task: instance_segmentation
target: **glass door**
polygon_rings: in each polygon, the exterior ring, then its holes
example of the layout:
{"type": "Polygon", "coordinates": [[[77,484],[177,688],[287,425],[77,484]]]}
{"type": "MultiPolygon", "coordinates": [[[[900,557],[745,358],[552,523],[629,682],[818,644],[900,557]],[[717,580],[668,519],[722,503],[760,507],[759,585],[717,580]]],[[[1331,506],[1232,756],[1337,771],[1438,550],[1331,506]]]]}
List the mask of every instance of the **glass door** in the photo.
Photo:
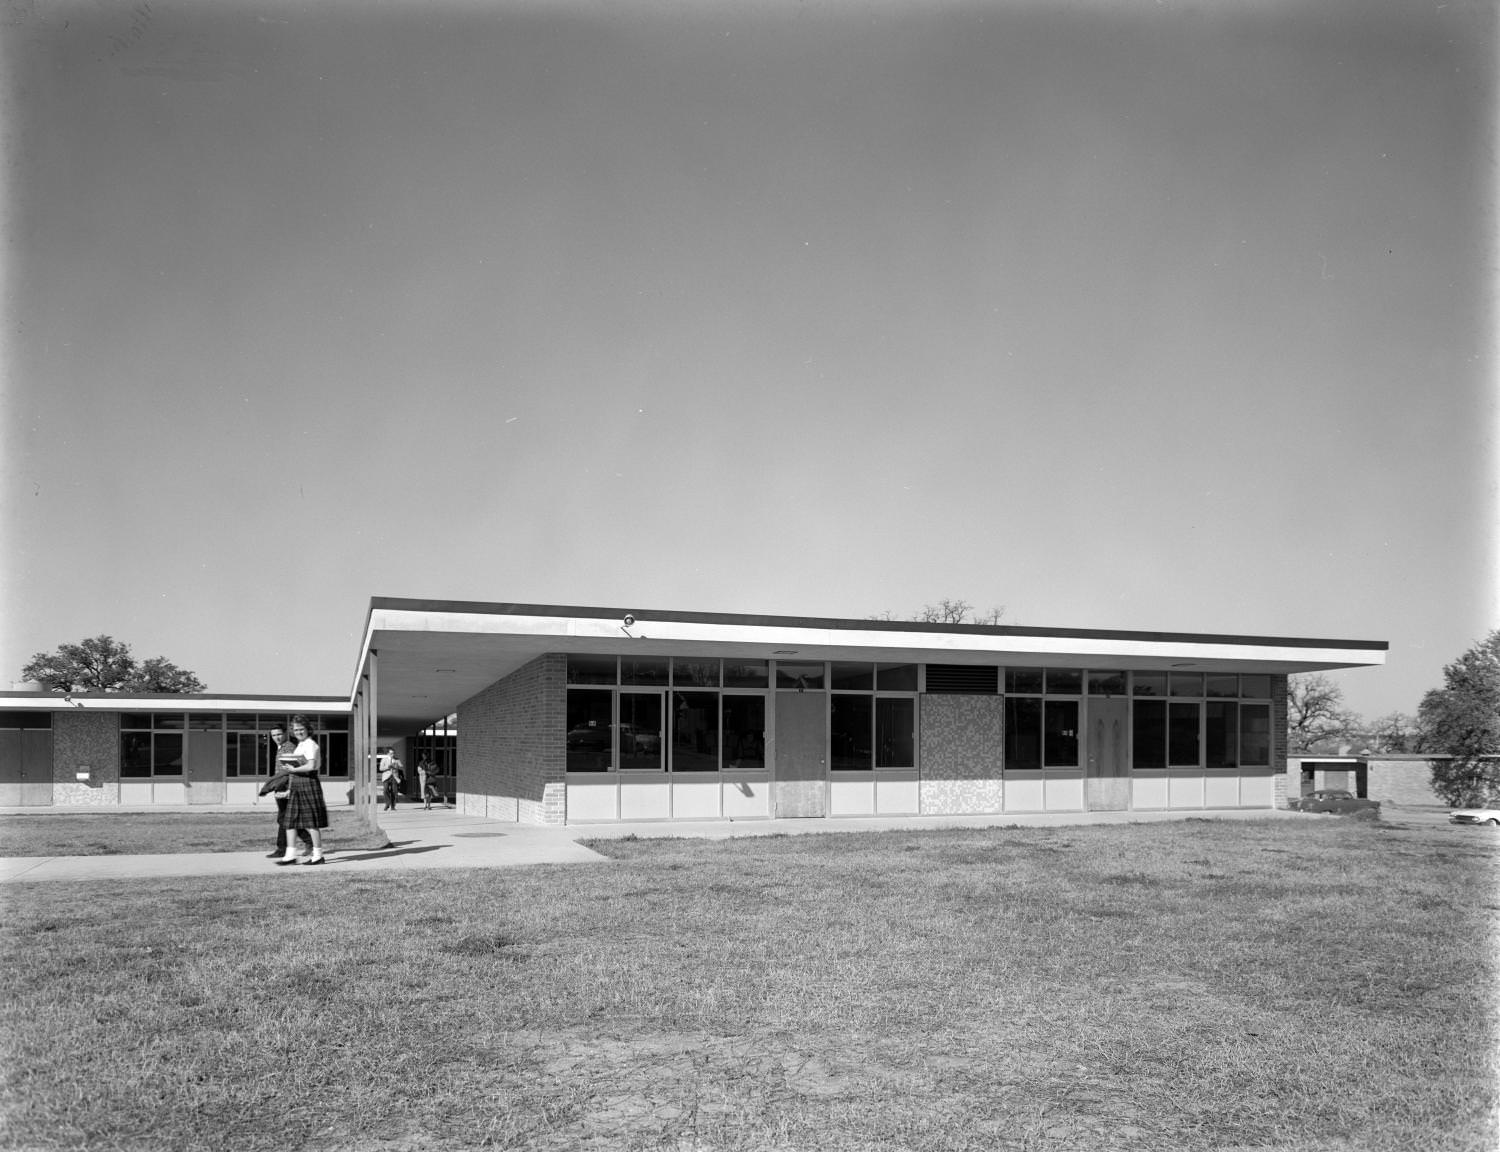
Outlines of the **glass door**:
{"type": "Polygon", "coordinates": [[[619,698],[619,723],[617,729],[617,749],[619,766],[623,770],[661,771],[663,766],[663,693],[660,689],[640,691],[622,688],[619,698]]]}

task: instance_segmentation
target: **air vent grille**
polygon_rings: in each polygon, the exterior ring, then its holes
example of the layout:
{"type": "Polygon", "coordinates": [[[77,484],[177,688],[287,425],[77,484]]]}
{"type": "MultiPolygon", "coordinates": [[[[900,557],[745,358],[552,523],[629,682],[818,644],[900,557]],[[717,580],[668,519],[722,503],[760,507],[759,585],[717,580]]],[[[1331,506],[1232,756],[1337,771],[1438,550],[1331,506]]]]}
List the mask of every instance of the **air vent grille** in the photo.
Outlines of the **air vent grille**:
{"type": "Polygon", "coordinates": [[[928,664],[926,668],[926,691],[930,694],[997,694],[999,690],[998,667],[982,665],[952,665],[928,664]]]}

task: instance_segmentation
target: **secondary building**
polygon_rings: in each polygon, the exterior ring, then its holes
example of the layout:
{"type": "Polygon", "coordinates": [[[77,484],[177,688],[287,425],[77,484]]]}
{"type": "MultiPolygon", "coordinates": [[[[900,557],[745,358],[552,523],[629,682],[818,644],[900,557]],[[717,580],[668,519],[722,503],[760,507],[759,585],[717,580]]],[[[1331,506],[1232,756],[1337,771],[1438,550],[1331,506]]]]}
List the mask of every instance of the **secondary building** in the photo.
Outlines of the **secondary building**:
{"type": "MultiPolygon", "coordinates": [[[[1384,663],[1385,642],[904,622],[375,598],[372,603],[348,696],[317,699],[330,731],[343,724],[346,777],[324,784],[364,800],[374,748],[419,734],[456,713],[455,803],[465,812],[502,820],[547,824],[643,820],[711,820],[1060,811],[1272,808],[1286,802],[1285,685],[1288,674],[1384,663]]],[[[252,709],[208,696],[152,701],[151,803],[190,803],[199,784],[218,783],[229,802],[249,785],[238,743],[252,709]],[[219,716],[220,727],[192,729],[188,700],[219,716]],[[182,719],[182,727],[157,727],[157,705],[182,719]],[[184,760],[177,790],[171,759],[180,747],[184,760]],[[156,735],[169,736],[157,775],[156,735]]],[[[146,712],[139,702],[92,696],[78,710],[58,699],[0,697],[0,710],[51,717],[53,803],[74,803],[76,744],[64,735],[85,712],[98,717],[88,752],[92,803],[141,802],[140,751],[125,738],[146,712]]],[[[284,717],[279,698],[253,715],[284,717]]]]}

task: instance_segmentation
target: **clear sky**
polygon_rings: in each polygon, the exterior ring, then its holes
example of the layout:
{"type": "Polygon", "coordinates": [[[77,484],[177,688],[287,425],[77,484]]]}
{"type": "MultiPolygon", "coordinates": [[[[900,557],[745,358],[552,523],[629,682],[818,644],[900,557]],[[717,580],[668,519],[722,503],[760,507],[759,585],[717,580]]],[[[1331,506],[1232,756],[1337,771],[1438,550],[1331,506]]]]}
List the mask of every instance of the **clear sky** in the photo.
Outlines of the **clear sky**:
{"type": "Polygon", "coordinates": [[[1348,704],[1369,716],[1414,709],[1443,666],[1500,623],[1495,560],[1495,6],[1468,2],[766,2],[353,3],[51,0],[7,5],[4,28],[3,684],[36,652],[103,631],[193,670],[216,692],[347,692],[370,596],[391,596],[858,617],[960,596],[1017,624],[1389,640],[1389,667],[1340,675],[1348,704]]]}

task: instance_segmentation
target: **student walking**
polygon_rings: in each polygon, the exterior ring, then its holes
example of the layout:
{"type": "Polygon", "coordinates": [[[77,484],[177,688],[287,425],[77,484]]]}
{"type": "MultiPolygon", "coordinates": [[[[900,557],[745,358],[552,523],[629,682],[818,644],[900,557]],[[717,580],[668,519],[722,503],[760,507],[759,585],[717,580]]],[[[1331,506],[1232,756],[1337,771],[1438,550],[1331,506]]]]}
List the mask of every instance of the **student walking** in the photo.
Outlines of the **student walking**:
{"type": "MultiPolygon", "coordinates": [[[[269,731],[269,740],[271,748],[272,776],[259,790],[258,796],[272,794],[276,802],[278,815],[275,847],[267,856],[274,859],[287,855],[287,829],[283,821],[289,795],[290,784],[289,777],[284,768],[276,762],[281,753],[291,754],[295,751],[296,743],[288,739],[284,725],[274,724],[269,731]]],[[[298,830],[295,834],[297,846],[296,856],[303,858],[312,855],[312,841],[306,831],[298,830]]]]}
{"type": "MultiPolygon", "coordinates": [[[[294,716],[291,723],[292,737],[297,743],[292,751],[278,755],[278,762],[289,774],[289,792],[286,808],[281,818],[284,829],[307,831],[312,847],[311,856],[299,862],[309,865],[324,864],[324,856],[321,843],[321,830],[328,827],[328,815],[320,784],[321,750],[306,716],[294,716]]],[[[282,865],[299,863],[289,837],[287,853],[275,863],[282,865]]]]}

